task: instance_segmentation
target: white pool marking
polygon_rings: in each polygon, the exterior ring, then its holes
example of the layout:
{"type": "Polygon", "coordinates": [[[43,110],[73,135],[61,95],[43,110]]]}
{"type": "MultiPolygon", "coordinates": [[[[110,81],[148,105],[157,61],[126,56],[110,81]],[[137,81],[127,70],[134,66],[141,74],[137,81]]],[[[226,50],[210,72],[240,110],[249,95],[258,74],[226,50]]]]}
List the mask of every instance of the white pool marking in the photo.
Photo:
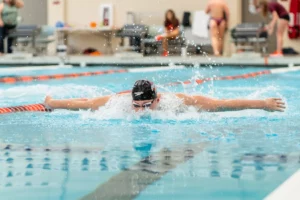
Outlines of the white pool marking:
{"type": "Polygon", "coordinates": [[[282,73],[295,71],[299,71],[300,70],[300,66],[298,66],[294,67],[282,68],[272,69],[270,70],[272,74],[282,73]]]}
{"type": "MultiPolygon", "coordinates": [[[[71,68],[74,66],[70,65],[61,65],[63,66],[57,65],[53,65],[49,66],[39,66],[31,67],[33,66],[23,67],[10,67],[0,68],[0,72],[4,72],[19,71],[26,71],[37,70],[54,69],[67,68],[71,68]]],[[[186,67],[184,66],[165,66],[161,67],[152,67],[134,68],[130,68],[126,70],[131,73],[148,72],[163,71],[168,70],[179,69],[183,69],[186,67]]]]}
{"type": "Polygon", "coordinates": [[[300,188],[299,190],[300,184],[300,170],[299,170],[289,178],[282,184],[266,197],[264,200],[282,200],[286,199],[291,200],[299,200],[300,198],[300,188]]]}
{"type": "Polygon", "coordinates": [[[33,66],[23,67],[10,67],[0,68],[0,72],[4,72],[19,71],[26,71],[37,70],[54,69],[67,68],[71,68],[74,66],[70,65],[52,65],[50,66],[39,66],[31,67],[33,66]]]}
{"type": "Polygon", "coordinates": [[[148,72],[152,72],[163,71],[167,70],[182,69],[187,68],[184,66],[179,65],[181,66],[172,66],[156,67],[152,67],[136,68],[130,68],[129,67],[128,72],[133,73],[148,72]]]}

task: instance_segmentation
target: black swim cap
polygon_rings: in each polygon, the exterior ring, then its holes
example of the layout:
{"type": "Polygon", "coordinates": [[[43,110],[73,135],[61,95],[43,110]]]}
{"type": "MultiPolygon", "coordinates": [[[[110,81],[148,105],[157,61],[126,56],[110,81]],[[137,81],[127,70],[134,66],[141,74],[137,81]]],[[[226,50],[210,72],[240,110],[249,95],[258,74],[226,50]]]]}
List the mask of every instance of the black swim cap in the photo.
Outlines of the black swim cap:
{"type": "Polygon", "coordinates": [[[157,96],[156,88],[154,84],[151,82],[147,80],[140,80],[136,81],[133,87],[132,92],[132,97],[134,101],[138,101],[149,100],[155,99],[157,96]]]}

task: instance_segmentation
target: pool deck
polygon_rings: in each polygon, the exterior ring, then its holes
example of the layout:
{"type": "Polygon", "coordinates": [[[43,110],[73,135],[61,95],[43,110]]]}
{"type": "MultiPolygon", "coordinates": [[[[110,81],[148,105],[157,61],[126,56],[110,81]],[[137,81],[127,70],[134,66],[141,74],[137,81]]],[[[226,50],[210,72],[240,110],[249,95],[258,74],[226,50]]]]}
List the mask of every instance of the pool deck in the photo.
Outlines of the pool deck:
{"type": "MultiPolygon", "coordinates": [[[[67,65],[82,66],[150,66],[164,66],[172,64],[176,65],[199,66],[208,66],[212,65],[227,66],[260,66],[281,67],[285,67],[293,65],[300,65],[300,56],[289,57],[273,58],[264,58],[256,56],[242,55],[244,56],[222,57],[196,56],[184,57],[177,56],[163,57],[149,57],[135,56],[129,54],[124,56],[104,56],[100,57],[82,56],[67,56],[63,63],[67,65]]],[[[57,56],[29,57],[30,56],[4,56],[0,57],[0,66],[27,66],[58,65],[62,63],[62,59],[57,56]]]]}
{"type": "Polygon", "coordinates": [[[300,198],[299,183],[300,185],[300,170],[299,170],[288,179],[263,200],[279,200],[286,199],[288,198],[290,200],[299,200],[300,198]]]}

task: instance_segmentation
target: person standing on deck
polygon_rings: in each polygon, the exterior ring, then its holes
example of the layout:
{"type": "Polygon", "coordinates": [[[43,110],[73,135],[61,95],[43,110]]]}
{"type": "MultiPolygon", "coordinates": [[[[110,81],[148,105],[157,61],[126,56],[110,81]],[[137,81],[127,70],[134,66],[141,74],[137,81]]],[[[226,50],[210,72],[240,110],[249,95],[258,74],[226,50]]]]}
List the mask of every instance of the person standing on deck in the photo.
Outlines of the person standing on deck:
{"type": "Polygon", "coordinates": [[[223,54],[224,37],[226,29],[227,29],[228,25],[230,12],[227,3],[223,0],[210,0],[207,6],[206,11],[207,14],[210,14],[209,26],[211,38],[212,45],[214,53],[215,56],[219,56],[223,54]]]}
{"type": "Polygon", "coordinates": [[[273,34],[275,27],[277,23],[277,29],[276,33],[277,39],[277,50],[272,54],[269,56],[275,57],[279,57],[283,56],[282,50],[283,46],[283,36],[287,29],[289,24],[290,18],[288,11],[279,3],[274,1],[260,0],[257,9],[261,12],[264,17],[268,17],[269,13],[271,15],[272,19],[270,23],[265,27],[268,31],[269,35],[273,34]]]}

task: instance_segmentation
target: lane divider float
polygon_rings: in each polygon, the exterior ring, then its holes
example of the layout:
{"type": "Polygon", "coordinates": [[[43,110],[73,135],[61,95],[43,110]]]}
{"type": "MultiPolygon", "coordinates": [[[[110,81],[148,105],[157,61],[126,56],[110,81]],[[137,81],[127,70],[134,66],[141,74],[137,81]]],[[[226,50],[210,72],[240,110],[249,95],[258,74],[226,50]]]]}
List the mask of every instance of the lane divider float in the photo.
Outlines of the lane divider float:
{"type": "Polygon", "coordinates": [[[44,75],[32,76],[14,76],[0,77],[0,83],[9,84],[13,84],[19,82],[23,82],[44,81],[56,79],[76,78],[90,76],[98,76],[107,74],[126,73],[136,73],[147,72],[166,71],[164,70],[182,69],[186,67],[184,66],[167,66],[165,67],[157,67],[137,68],[122,69],[114,70],[99,71],[93,72],[84,72],[80,73],[64,74],[44,75]]]}
{"type": "MultiPolygon", "coordinates": [[[[299,71],[300,69],[300,65],[299,67],[297,66],[298,67],[281,68],[266,70],[255,72],[238,75],[229,76],[213,77],[206,78],[202,79],[197,79],[192,81],[190,80],[173,82],[165,84],[163,85],[167,86],[186,85],[194,83],[201,84],[205,84],[203,83],[211,81],[230,80],[245,79],[254,78],[260,76],[268,75],[273,74],[284,73],[288,72],[299,71]]],[[[132,91],[130,90],[127,90],[116,93],[119,94],[129,93],[132,91]]]]}
{"type": "MultiPolygon", "coordinates": [[[[266,70],[262,71],[250,73],[239,75],[227,76],[215,77],[211,77],[202,79],[198,79],[194,80],[197,84],[202,84],[206,82],[212,81],[227,80],[231,80],[244,79],[253,78],[259,76],[271,74],[271,71],[269,70],[266,70]]],[[[183,84],[185,85],[193,83],[192,81],[188,80],[181,82],[180,81],[176,82],[165,84],[171,86],[183,84]]]]}
{"type": "MultiPolygon", "coordinates": [[[[260,76],[268,75],[272,74],[276,74],[289,72],[298,71],[300,70],[300,66],[298,67],[284,68],[280,68],[260,71],[256,72],[249,73],[238,75],[229,76],[213,77],[201,79],[197,79],[194,81],[198,84],[202,84],[206,82],[213,81],[226,80],[230,80],[245,79],[254,78],[260,76]]],[[[192,81],[188,80],[187,81],[179,82],[174,82],[166,84],[167,85],[172,85],[170,86],[177,85],[184,84],[184,85],[193,83],[192,81]]]]}
{"type": "Polygon", "coordinates": [[[0,114],[4,114],[20,112],[52,112],[53,110],[45,105],[43,104],[32,104],[30,105],[14,106],[12,107],[0,108],[0,114]]]}
{"type": "Polygon", "coordinates": [[[93,72],[74,73],[70,74],[61,74],[47,75],[29,76],[20,76],[4,77],[0,78],[0,83],[11,84],[13,84],[19,82],[25,82],[40,81],[44,81],[54,79],[76,78],[80,77],[89,76],[98,76],[106,74],[121,73],[125,73],[129,71],[125,70],[121,69],[122,70],[112,70],[93,72]]]}
{"type": "MultiPolygon", "coordinates": [[[[228,76],[217,77],[201,79],[197,79],[195,82],[198,84],[202,84],[209,81],[228,80],[247,79],[265,75],[274,74],[284,73],[289,72],[298,71],[300,70],[300,66],[298,67],[282,68],[266,70],[262,71],[249,73],[240,75],[228,76]]],[[[53,111],[52,109],[43,104],[31,104],[33,105],[16,106],[14,107],[0,108],[0,114],[5,114],[17,112],[49,112],[53,111]]],[[[189,81],[167,83],[169,84],[166,85],[175,86],[173,85],[185,84],[189,84],[193,83],[192,81],[188,80],[189,81]]],[[[120,92],[117,94],[127,93],[131,92],[131,90],[128,90],[120,92]]]]}

